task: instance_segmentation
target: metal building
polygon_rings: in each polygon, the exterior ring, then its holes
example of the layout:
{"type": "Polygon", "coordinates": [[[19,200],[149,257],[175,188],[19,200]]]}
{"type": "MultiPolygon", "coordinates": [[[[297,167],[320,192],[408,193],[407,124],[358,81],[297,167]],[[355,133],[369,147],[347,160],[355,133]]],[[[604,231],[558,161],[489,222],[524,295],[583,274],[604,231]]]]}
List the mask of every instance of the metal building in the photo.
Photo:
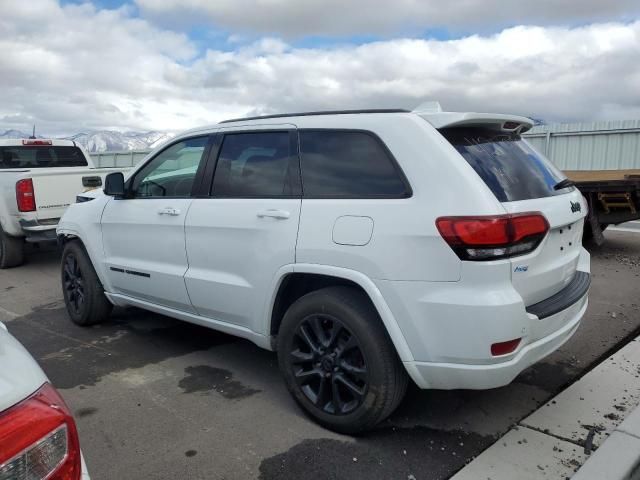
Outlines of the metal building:
{"type": "Polygon", "coordinates": [[[539,151],[544,154],[557,166],[562,170],[617,170],[640,169],[640,120],[624,120],[622,121],[605,121],[589,123],[557,124],[543,125],[535,127],[523,135],[539,151]]]}
{"type": "Polygon", "coordinates": [[[144,158],[151,150],[139,150],[137,151],[118,151],[94,152],[90,154],[95,166],[100,168],[105,167],[130,167],[134,166],[144,158]]]}

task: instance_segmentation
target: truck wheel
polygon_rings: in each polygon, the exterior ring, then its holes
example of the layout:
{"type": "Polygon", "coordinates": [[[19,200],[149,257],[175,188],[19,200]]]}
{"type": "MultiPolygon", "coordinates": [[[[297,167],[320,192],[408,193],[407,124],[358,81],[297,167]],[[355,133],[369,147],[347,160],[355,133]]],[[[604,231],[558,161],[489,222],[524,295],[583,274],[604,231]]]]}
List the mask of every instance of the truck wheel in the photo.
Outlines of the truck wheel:
{"type": "Polygon", "coordinates": [[[78,241],[71,241],[65,245],[62,256],[61,269],[61,277],[64,300],[70,319],[75,323],[84,327],[102,322],[108,318],[113,306],[106,297],[102,286],[86,252],[78,241]]]}
{"type": "Polygon", "coordinates": [[[24,239],[20,237],[14,237],[7,234],[0,228],[0,269],[2,269],[19,266],[24,262],[24,239]]]}
{"type": "MultiPolygon", "coordinates": [[[[595,236],[592,228],[590,224],[585,223],[583,233],[583,242],[590,242],[595,241],[595,236]]],[[[609,224],[599,224],[600,230],[600,234],[599,238],[603,238],[602,233],[608,228],[609,224]]],[[[601,245],[604,241],[600,240],[600,243],[596,242],[597,245],[601,245]]]]}
{"type": "Polygon", "coordinates": [[[288,389],[296,401],[312,418],[325,427],[336,432],[352,434],[372,428],[391,414],[403,398],[407,387],[408,377],[376,311],[364,293],[350,287],[327,287],[310,293],[293,303],[284,316],[278,336],[278,361],[288,389]]]}

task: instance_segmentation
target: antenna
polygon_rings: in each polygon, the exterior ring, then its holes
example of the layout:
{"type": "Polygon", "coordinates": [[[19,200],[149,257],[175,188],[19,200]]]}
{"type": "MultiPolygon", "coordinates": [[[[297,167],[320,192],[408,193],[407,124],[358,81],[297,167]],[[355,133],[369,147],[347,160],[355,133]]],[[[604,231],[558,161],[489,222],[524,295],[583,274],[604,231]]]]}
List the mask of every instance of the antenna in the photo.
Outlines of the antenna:
{"type": "Polygon", "coordinates": [[[35,132],[35,123],[33,126],[33,131],[32,136],[29,137],[29,139],[36,139],[35,132]]]}

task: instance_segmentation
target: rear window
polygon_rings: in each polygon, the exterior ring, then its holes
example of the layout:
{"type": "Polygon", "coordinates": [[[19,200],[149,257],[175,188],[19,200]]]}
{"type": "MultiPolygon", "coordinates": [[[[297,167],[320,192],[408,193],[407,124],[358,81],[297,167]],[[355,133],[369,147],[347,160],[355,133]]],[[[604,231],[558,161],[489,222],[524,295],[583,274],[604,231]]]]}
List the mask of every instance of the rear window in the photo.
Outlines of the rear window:
{"type": "Polygon", "coordinates": [[[371,133],[362,131],[322,130],[299,130],[303,191],[305,197],[340,198],[362,198],[383,197],[394,198],[410,196],[410,191],[390,154],[380,139],[371,133]]]}
{"type": "Polygon", "coordinates": [[[439,130],[441,134],[452,144],[492,191],[499,201],[508,202],[547,197],[567,193],[572,187],[557,190],[553,187],[566,178],[564,174],[536,151],[518,135],[508,134],[485,128],[446,128],[439,130]]]}
{"type": "Polygon", "coordinates": [[[88,166],[87,161],[81,150],[77,147],[73,146],[0,146],[0,169],[27,168],[25,169],[60,167],[67,167],[88,166]]]}

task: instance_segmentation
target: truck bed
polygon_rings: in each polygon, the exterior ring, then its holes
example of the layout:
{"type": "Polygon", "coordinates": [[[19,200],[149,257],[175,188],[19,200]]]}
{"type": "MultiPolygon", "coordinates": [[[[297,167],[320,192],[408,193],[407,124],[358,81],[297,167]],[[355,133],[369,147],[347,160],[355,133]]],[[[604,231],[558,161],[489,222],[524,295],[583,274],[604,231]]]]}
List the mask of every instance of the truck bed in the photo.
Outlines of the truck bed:
{"type": "Polygon", "coordinates": [[[640,169],[631,169],[627,170],[596,170],[564,171],[568,178],[577,183],[587,182],[610,181],[634,179],[640,180],[640,169]]]}
{"type": "Polygon", "coordinates": [[[594,239],[598,245],[604,242],[603,230],[610,224],[617,224],[640,219],[640,169],[632,169],[628,170],[565,171],[566,176],[574,182],[589,204],[589,212],[585,229],[585,235],[594,239]]]}

